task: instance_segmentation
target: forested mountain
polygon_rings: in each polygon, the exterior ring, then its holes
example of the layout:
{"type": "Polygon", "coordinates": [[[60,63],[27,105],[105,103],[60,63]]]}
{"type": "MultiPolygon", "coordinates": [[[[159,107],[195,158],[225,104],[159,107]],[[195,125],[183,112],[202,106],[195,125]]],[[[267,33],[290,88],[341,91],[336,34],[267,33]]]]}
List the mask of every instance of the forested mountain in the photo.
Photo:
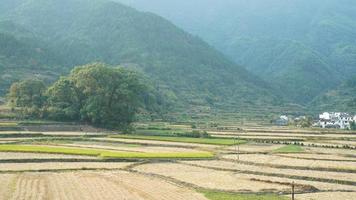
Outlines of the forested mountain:
{"type": "MultiPolygon", "coordinates": [[[[0,32],[0,95],[5,93],[13,81],[24,78],[30,78],[37,77],[46,81],[51,81],[55,80],[58,75],[63,71],[65,71],[58,67],[59,59],[55,55],[55,54],[45,48],[40,42],[33,39],[27,38],[16,38],[12,35],[5,33],[0,32]]],[[[14,26],[6,26],[9,25],[4,23],[0,25],[0,30],[5,27],[9,28],[14,26]]]]}
{"type": "Polygon", "coordinates": [[[244,66],[249,70],[282,90],[285,96],[297,103],[306,104],[314,98],[327,91],[335,88],[345,80],[356,74],[356,1],[350,0],[262,0],[193,0],[189,1],[173,0],[117,0],[142,10],[150,11],[165,17],[191,33],[199,36],[231,58],[238,64],[244,66]]]}
{"type": "Polygon", "coordinates": [[[315,110],[322,111],[331,111],[356,112],[356,76],[354,76],[354,77],[346,81],[340,86],[336,89],[328,92],[327,93],[322,95],[317,98],[311,103],[310,108],[315,110]]]}
{"type": "MultiPolygon", "coordinates": [[[[5,54],[0,62],[5,62],[4,69],[8,69],[13,65],[20,66],[18,75],[22,77],[22,72],[27,70],[34,73],[40,68],[44,68],[53,74],[62,73],[62,69],[68,72],[71,67],[94,62],[102,62],[113,65],[123,65],[143,72],[153,79],[157,84],[157,88],[178,105],[200,105],[218,107],[223,107],[233,104],[236,109],[249,105],[255,109],[268,107],[270,105],[278,105],[282,102],[271,93],[268,84],[253,75],[243,68],[235,64],[220,53],[197,37],[190,35],[163,18],[153,14],[141,12],[118,3],[104,0],[2,0],[0,7],[0,21],[13,24],[14,29],[7,26],[0,27],[0,32],[6,33],[19,48],[13,48],[17,51],[23,49],[16,58],[24,61],[20,63],[11,60],[11,56],[5,54]],[[47,59],[50,54],[42,53],[42,49],[49,49],[44,52],[55,52],[55,59],[47,59]],[[38,41],[33,44],[40,45],[40,49],[36,46],[21,41],[26,39],[28,41],[38,41]],[[34,55],[36,62],[28,62],[34,59],[34,55]],[[61,71],[56,67],[61,65],[61,71]]],[[[41,70],[37,73],[45,72],[41,70]]]]}

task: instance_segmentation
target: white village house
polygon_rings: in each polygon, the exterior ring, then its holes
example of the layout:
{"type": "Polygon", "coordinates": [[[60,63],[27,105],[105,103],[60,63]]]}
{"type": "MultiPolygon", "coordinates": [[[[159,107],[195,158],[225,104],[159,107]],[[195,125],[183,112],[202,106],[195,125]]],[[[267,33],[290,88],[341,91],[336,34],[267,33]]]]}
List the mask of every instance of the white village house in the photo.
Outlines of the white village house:
{"type": "Polygon", "coordinates": [[[287,126],[289,122],[289,120],[288,116],[284,115],[281,116],[276,120],[274,122],[275,125],[280,126],[287,126]]]}
{"type": "Polygon", "coordinates": [[[319,121],[315,125],[324,128],[331,128],[346,129],[350,129],[351,125],[352,122],[356,122],[356,116],[352,117],[351,115],[347,113],[335,112],[325,112],[319,115],[319,121]]]}

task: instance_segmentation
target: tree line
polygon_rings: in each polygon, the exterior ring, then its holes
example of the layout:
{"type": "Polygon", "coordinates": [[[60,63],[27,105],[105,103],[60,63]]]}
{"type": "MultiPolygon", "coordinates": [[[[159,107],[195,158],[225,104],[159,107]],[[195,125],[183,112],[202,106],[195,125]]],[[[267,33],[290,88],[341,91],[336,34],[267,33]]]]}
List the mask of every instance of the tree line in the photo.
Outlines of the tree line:
{"type": "Polygon", "coordinates": [[[114,67],[101,63],[95,63],[74,68],[68,76],[64,76],[48,87],[43,81],[36,79],[28,79],[13,83],[7,96],[8,101],[12,108],[20,111],[22,117],[29,118],[36,118],[63,121],[72,121],[88,123],[98,127],[126,129],[135,119],[136,114],[141,111],[156,112],[160,112],[164,104],[163,97],[144,76],[136,72],[120,67],[114,67]]]}

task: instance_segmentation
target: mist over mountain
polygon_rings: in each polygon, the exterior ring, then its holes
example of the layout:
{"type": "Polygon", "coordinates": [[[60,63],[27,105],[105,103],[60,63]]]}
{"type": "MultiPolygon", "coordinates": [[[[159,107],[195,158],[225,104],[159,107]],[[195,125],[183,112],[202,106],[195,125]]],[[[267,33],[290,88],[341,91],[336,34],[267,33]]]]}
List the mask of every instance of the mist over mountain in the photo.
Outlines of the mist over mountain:
{"type": "MultiPolygon", "coordinates": [[[[1,72],[9,71],[5,78],[7,82],[25,77],[24,71],[28,71],[29,75],[37,73],[44,77],[44,72],[50,73],[52,78],[58,78],[58,74],[69,71],[73,66],[94,62],[102,62],[113,65],[121,65],[138,70],[146,74],[157,83],[157,88],[165,93],[168,98],[178,106],[191,105],[221,107],[232,106],[236,109],[243,108],[248,105],[257,109],[281,104],[282,100],[275,96],[266,82],[261,80],[243,68],[235,64],[199,38],[191,35],[177,27],[168,21],[154,14],[141,12],[121,4],[103,0],[3,0],[0,6],[0,32],[9,36],[15,45],[11,45],[18,54],[16,60],[11,60],[11,55],[3,54],[1,62],[5,62],[1,72]],[[13,71],[12,65],[19,66],[13,71]],[[27,44],[29,40],[35,46],[27,44]],[[44,68],[47,70],[35,70],[44,68]]],[[[3,91],[7,85],[1,85],[3,91]]]]}
{"type": "Polygon", "coordinates": [[[153,12],[167,18],[180,27],[195,35],[199,36],[222,52],[237,63],[283,91],[284,96],[299,104],[307,104],[316,97],[330,90],[335,89],[346,80],[352,78],[356,73],[356,2],[351,0],[266,0],[262,1],[258,0],[193,0],[189,1],[169,0],[118,0],[141,10],[153,12]]]}

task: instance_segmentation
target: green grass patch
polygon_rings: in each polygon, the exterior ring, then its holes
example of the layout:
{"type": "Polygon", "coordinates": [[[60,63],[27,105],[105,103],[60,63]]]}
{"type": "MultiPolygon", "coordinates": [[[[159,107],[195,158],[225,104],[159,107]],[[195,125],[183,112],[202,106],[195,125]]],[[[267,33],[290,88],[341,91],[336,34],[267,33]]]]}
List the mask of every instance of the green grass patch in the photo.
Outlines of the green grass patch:
{"type": "Polygon", "coordinates": [[[238,194],[219,192],[203,192],[205,196],[206,197],[211,200],[289,200],[290,198],[273,194],[238,194]]]}
{"type": "Polygon", "coordinates": [[[67,124],[63,122],[50,121],[46,121],[38,120],[36,121],[22,121],[18,122],[18,125],[23,126],[32,126],[47,125],[52,125],[67,124]]]}
{"type": "Polygon", "coordinates": [[[289,145],[273,150],[274,153],[300,153],[304,152],[304,150],[301,146],[295,145],[289,145]]]}
{"type": "Polygon", "coordinates": [[[33,138],[44,137],[46,136],[41,133],[1,133],[0,131],[0,138],[31,138],[29,137],[33,138]]]}
{"type": "Polygon", "coordinates": [[[13,127],[19,125],[15,122],[0,122],[0,127],[13,127]]]}
{"type": "Polygon", "coordinates": [[[207,138],[201,138],[181,137],[160,136],[152,136],[132,135],[110,135],[109,137],[115,138],[128,139],[152,140],[159,141],[173,142],[190,143],[206,144],[217,145],[228,145],[243,144],[247,142],[244,140],[237,140],[226,138],[213,138],[215,137],[207,138]]]}
{"type": "Polygon", "coordinates": [[[151,129],[137,129],[136,131],[135,129],[135,134],[140,135],[145,135],[162,136],[167,136],[172,135],[176,133],[184,133],[184,131],[182,130],[167,130],[151,129]]]}
{"type": "Polygon", "coordinates": [[[157,153],[135,152],[127,152],[115,151],[96,149],[92,149],[69,147],[51,146],[37,145],[0,145],[0,152],[15,152],[38,153],[61,154],[77,155],[94,156],[98,156],[104,158],[109,158],[142,159],[197,159],[210,158],[214,157],[214,154],[209,152],[183,152],[161,153],[157,153]]]}

